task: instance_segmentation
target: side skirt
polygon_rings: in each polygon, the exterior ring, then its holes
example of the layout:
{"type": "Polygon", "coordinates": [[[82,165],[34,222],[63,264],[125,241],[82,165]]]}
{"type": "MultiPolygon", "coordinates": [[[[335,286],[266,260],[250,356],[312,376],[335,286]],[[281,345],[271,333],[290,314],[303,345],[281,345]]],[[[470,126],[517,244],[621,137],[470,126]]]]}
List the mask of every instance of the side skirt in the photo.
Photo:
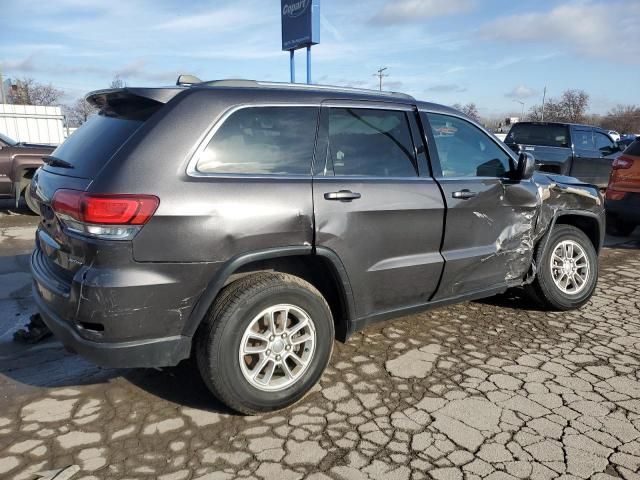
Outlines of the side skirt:
{"type": "Polygon", "coordinates": [[[428,310],[462,302],[476,300],[489,297],[503,293],[508,289],[506,285],[500,287],[484,290],[436,301],[424,303],[378,313],[371,316],[356,319],[349,324],[349,331],[347,337],[369,325],[391,319],[403,316],[419,313],[428,310]]]}

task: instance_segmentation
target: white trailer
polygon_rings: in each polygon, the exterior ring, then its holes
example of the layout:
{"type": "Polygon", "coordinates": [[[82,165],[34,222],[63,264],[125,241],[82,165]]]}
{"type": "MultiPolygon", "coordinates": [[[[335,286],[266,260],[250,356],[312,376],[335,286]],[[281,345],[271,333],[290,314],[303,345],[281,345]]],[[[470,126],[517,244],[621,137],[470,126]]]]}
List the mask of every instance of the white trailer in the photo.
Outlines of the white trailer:
{"type": "Polygon", "coordinates": [[[53,145],[59,145],[65,140],[64,129],[64,118],[60,106],[43,106],[0,104],[0,132],[20,142],[53,145]]]}

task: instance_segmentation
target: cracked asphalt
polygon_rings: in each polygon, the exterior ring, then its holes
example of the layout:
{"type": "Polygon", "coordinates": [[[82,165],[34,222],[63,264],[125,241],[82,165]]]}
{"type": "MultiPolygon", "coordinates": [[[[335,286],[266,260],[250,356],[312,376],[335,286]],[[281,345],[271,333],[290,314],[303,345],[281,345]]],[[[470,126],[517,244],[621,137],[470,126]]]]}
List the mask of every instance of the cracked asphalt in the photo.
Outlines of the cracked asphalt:
{"type": "Polygon", "coordinates": [[[161,479],[165,480],[253,478],[262,479],[462,479],[640,478],[640,229],[634,238],[618,239],[602,252],[600,284],[594,298],[583,310],[564,313],[543,312],[515,291],[499,297],[443,308],[375,325],[353,336],[346,345],[337,342],[329,369],[313,392],[290,410],[262,416],[244,417],[228,411],[212,398],[189,363],[164,370],[119,370],[98,368],[64,350],[54,338],[33,346],[15,345],[10,338],[17,327],[27,322],[34,309],[30,296],[28,257],[37,218],[1,214],[0,222],[0,479],[34,479],[37,473],[67,468],[58,478],[86,479],[161,479]]]}

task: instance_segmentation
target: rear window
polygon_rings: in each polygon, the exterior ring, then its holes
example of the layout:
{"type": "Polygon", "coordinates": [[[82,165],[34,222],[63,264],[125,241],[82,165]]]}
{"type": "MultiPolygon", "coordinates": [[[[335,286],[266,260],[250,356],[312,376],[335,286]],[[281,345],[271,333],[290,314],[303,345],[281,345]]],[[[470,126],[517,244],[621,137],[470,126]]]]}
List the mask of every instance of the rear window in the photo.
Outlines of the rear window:
{"type": "Polygon", "coordinates": [[[72,164],[73,168],[54,167],[49,165],[45,166],[46,170],[69,176],[84,178],[92,178],[99,172],[102,167],[114,154],[133,134],[144,122],[140,120],[134,120],[108,116],[99,114],[91,117],[50,155],[72,164]]]}
{"type": "Polygon", "coordinates": [[[531,145],[559,147],[569,147],[569,131],[567,126],[559,125],[515,124],[511,129],[505,140],[505,143],[531,145]]]}

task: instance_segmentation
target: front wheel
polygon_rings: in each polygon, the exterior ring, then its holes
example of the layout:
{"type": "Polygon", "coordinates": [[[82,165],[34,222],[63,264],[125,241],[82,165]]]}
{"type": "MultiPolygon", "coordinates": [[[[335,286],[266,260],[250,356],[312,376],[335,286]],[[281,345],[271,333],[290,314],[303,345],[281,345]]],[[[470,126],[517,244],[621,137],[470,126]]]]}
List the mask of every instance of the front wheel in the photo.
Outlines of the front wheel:
{"type": "Polygon", "coordinates": [[[208,317],[199,330],[196,342],[196,356],[199,369],[204,381],[216,397],[232,409],[247,414],[254,414],[281,409],[298,401],[315,385],[329,362],[333,346],[334,326],[330,309],[320,292],[310,284],[298,277],[281,273],[259,273],[246,277],[227,286],[213,306],[208,317]]]}
{"type": "Polygon", "coordinates": [[[579,308],[587,302],[592,296],[596,286],[598,277],[598,260],[596,250],[587,236],[578,228],[568,225],[556,225],[538,245],[536,255],[537,274],[532,284],[528,287],[533,296],[545,306],[555,310],[567,310],[579,308]]]}

